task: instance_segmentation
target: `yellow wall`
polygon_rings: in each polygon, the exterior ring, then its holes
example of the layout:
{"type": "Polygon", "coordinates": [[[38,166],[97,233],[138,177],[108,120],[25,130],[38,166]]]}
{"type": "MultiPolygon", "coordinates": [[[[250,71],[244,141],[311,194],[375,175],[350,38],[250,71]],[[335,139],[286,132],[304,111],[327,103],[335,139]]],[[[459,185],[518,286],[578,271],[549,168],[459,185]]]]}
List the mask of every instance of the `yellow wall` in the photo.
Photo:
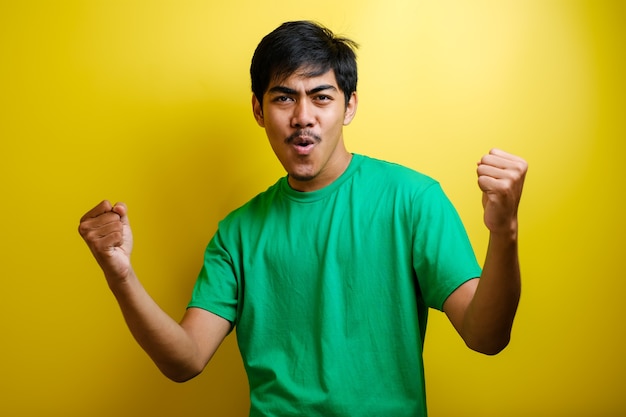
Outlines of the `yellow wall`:
{"type": "Polygon", "coordinates": [[[162,377],[130,336],[94,261],[75,230],[82,213],[104,198],[128,203],[136,239],[134,264],[145,285],[162,306],[176,318],[181,316],[201,261],[202,251],[220,218],[274,181],[282,171],[250,113],[248,62],[259,39],[284,20],[316,19],[360,42],[360,113],[346,132],[349,149],[400,162],[440,179],[460,212],[481,258],[486,241],[474,171],[476,160],[493,145],[524,155],[531,164],[521,211],[524,291],[511,346],[498,357],[485,357],[468,351],[440,313],[432,314],[425,355],[431,416],[614,416],[626,414],[625,322],[623,318],[624,270],[624,184],[626,92],[626,7],[623,1],[516,0],[497,2],[456,0],[436,1],[323,0],[318,2],[110,1],[4,1],[0,6],[0,376],[0,416],[244,416],[248,405],[246,380],[231,336],[202,376],[184,385],[175,384],[162,377]]]}

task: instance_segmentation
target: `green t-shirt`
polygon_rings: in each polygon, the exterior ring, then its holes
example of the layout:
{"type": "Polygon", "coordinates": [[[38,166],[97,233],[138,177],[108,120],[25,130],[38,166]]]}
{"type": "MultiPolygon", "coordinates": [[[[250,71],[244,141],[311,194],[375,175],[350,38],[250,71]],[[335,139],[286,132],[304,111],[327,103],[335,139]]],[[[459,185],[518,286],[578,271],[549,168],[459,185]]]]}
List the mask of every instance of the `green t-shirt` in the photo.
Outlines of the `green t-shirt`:
{"type": "Polygon", "coordinates": [[[465,281],[480,275],[480,270],[463,226],[455,210],[435,180],[402,166],[354,154],[349,167],[335,182],[320,190],[303,193],[291,189],[285,177],[222,220],[206,251],[204,264],[196,284],[189,306],[208,310],[232,322],[236,327],[239,346],[250,384],[251,416],[426,416],[426,408],[422,355],[428,308],[441,309],[446,298],[465,281]]]}

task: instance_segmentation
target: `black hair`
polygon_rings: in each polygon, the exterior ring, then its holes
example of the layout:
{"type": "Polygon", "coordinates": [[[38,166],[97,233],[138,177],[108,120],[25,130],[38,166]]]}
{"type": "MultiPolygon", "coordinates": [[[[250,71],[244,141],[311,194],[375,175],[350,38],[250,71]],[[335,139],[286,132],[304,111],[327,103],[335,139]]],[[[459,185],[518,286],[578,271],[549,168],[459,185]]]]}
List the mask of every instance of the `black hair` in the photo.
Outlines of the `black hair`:
{"type": "Polygon", "coordinates": [[[310,21],[294,21],[284,23],[263,38],[255,50],[252,60],[250,69],[252,92],[261,103],[271,81],[288,77],[299,70],[305,71],[304,75],[313,77],[321,75],[333,69],[339,88],[345,95],[346,107],[352,94],[356,91],[357,81],[357,70],[355,50],[358,46],[355,42],[347,38],[335,36],[329,29],[317,23],[310,21]]]}

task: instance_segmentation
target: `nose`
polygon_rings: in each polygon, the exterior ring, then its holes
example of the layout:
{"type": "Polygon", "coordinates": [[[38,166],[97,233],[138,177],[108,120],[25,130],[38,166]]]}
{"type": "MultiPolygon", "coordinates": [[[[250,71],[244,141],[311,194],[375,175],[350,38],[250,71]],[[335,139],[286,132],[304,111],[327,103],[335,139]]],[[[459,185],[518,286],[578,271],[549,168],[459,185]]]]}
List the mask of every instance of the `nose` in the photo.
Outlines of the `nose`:
{"type": "Polygon", "coordinates": [[[302,128],[311,127],[315,124],[314,110],[312,107],[312,103],[309,103],[308,100],[298,100],[295,104],[291,123],[293,128],[302,128]]]}

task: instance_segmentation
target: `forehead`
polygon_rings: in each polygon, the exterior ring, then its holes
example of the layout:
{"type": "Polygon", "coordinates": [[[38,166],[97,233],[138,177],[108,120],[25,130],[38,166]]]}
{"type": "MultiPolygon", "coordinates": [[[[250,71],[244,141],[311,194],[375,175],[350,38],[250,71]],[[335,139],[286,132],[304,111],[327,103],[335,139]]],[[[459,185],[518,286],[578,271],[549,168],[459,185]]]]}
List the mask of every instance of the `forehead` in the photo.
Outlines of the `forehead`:
{"type": "Polygon", "coordinates": [[[322,73],[313,70],[309,68],[300,68],[292,73],[285,75],[272,77],[268,86],[267,91],[271,91],[274,87],[288,87],[294,89],[297,87],[308,89],[313,86],[324,85],[329,85],[335,87],[339,91],[335,74],[332,69],[322,73]]]}

